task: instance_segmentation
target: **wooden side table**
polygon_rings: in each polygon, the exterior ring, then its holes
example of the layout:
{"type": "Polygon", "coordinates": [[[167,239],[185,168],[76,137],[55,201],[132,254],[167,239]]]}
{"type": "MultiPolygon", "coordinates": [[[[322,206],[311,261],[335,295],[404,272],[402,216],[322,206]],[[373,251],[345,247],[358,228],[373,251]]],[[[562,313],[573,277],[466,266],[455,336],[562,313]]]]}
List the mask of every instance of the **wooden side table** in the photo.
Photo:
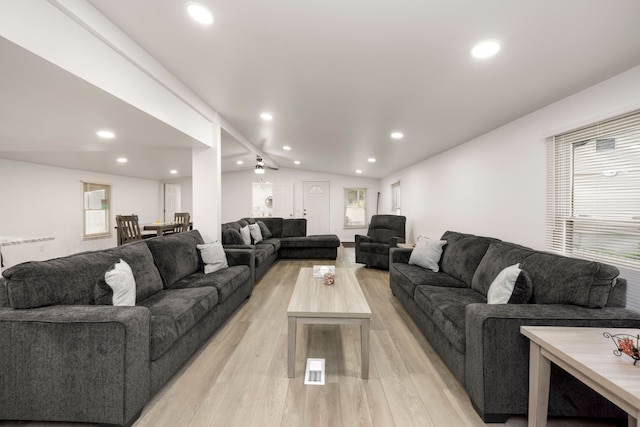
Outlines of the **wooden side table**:
{"type": "Polygon", "coordinates": [[[528,427],[547,426],[547,418],[550,382],[550,363],[552,362],[606,398],[629,414],[628,426],[639,426],[640,412],[640,367],[633,365],[633,360],[626,355],[616,356],[613,352],[616,347],[610,338],[605,338],[603,333],[639,335],[640,329],[565,327],[521,326],[521,333],[530,339],[530,365],[528,427]]]}

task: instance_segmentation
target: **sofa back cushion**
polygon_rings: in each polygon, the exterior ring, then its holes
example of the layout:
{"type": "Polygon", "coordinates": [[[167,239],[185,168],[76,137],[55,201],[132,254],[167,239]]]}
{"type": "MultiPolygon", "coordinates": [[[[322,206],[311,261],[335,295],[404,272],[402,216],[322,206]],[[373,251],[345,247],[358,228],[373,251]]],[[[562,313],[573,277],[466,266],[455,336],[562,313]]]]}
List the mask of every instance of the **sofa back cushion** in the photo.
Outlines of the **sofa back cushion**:
{"type": "MultiPolygon", "coordinates": [[[[520,263],[527,257],[535,252],[531,249],[509,243],[498,241],[494,241],[489,244],[488,249],[479,264],[472,278],[471,287],[485,296],[487,296],[488,290],[494,280],[502,270],[509,266],[520,263]]],[[[526,269],[521,267],[526,273],[526,269]]]]}
{"type": "Polygon", "coordinates": [[[136,285],[136,301],[140,301],[162,290],[163,288],[163,282],[151,252],[143,240],[129,244],[120,246],[109,250],[117,259],[122,259],[129,264],[132,270],[136,285]]]}
{"type": "Polygon", "coordinates": [[[177,233],[162,237],[144,240],[152,254],[156,265],[160,273],[165,288],[169,287],[176,282],[198,271],[202,271],[202,262],[197,250],[197,245],[205,243],[197,230],[192,230],[187,232],[177,233]]]}
{"type": "Polygon", "coordinates": [[[406,217],[399,215],[372,215],[367,233],[373,243],[379,243],[390,244],[392,238],[397,238],[402,242],[404,242],[406,237],[406,217]]]}
{"type": "Polygon", "coordinates": [[[440,267],[441,271],[471,286],[473,277],[476,270],[487,250],[491,242],[498,240],[473,235],[449,231],[446,231],[440,239],[448,242],[444,247],[440,263],[440,267]]]}
{"type": "Polygon", "coordinates": [[[536,252],[523,260],[520,267],[530,275],[534,288],[531,302],[539,304],[570,304],[593,308],[604,307],[607,303],[612,288],[619,273],[618,269],[612,266],[596,262],[566,257],[559,255],[541,252],[536,252]]]}
{"type": "Polygon", "coordinates": [[[283,237],[284,219],[279,217],[261,217],[259,220],[265,224],[271,233],[273,238],[279,238],[283,237]]]}
{"type": "Polygon", "coordinates": [[[284,219],[282,233],[281,237],[305,237],[307,232],[307,222],[306,218],[299,218],[295,219],[284,219]]]}

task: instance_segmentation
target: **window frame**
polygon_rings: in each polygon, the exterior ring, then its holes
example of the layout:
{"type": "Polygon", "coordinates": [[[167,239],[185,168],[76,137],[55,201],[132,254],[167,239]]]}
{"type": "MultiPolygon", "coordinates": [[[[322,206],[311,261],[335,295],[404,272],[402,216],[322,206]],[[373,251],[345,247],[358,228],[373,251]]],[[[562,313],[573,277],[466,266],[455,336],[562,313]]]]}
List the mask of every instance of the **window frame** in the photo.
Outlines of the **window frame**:
{"type": "Polygon", "coordinates": [[[401,198],[400,181],[397,181],[391,184],[391,213],[395,215],[401,215],[401,198]]]}
{"type": "Polygon", "coordinates": [[[368,228],[367,213],[367,189],[360,187],[345,187],[344,190],[344,229],[368,228]],[[349,222],[348,209],[363,209],[364,221],[361,223],[357,223],[349,222]],[[358,191],[357,201],[362,201],[363,207],[355,206],[350,206],[349,203],[348,193],[351,191],[358,191]],[[359,196],[362,192],[362,197],[359,196]]]}
{"type": "Polygon", "coordinates": [[[111,224],[111,198],[112,188],[111,184],[83,181],[82,184],[82,216],[83,220],[82,235],[83,240],[87,240],[100,238],[111,237],[112,235],[111,224]],[[93,233],[88,233],[88,224],[87,217],[89,212],[99,212],[100,210],[103,214],[105,225],[104,231],[93,233]],[[101,205],[100,209],[94,208],[87,206],[88,202],[88,193],[98,191],[105,190],[105,198],[101,200],[101,205]]]}

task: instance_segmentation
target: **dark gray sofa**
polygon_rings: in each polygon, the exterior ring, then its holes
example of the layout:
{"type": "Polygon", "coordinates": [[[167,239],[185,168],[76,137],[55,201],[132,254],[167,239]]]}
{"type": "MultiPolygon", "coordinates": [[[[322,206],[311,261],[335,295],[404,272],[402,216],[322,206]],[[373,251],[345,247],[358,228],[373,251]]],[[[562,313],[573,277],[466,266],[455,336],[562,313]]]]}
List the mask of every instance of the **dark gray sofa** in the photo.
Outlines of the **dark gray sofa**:
{"type": "MultiPolygon", "coordinates": [[[[640,327],[640,314],[626,309],[626,280],[618,277],[618,270],[612,266],[541,252],[495,239],[448,231],[440,238],[446,241],[439,265],[440,271],[436,272],[408,263],[412,249],[395,248],[390,250],[390,288],[409,313],[433,347],[467,391],[474,407],[485,422],[504,422],[510,415],[528,413],[528,380],[529,342],[519,331],[521,325],[575,326],[590,327],[640,327]],[[502,269],[517,263],[530,275],[534,293],[528,304],[487,304],[487,291],[492,281],[502,269]]],[[[552,370],[548,415],[594,417],[626,417],[621,410],[566,373],[554,366],[552,370]]]]}
{"type": "Polygon", "coordinates": [[[222,224],[222,242],[225,248],[250,249],[255,250],[255,280],[261,278],[278,258],[301,259],[330,259],[335,260],[337,256],[337,249],[340,245],[340,239],[335,235],[315,235],[307,236],[307,222],[305,218],[287,219],[276,217],[264,217],[262,218],[244,218],[237,221],[222,224]],[[264,240],[256,243],[252,241],[252,245],[245,245],[240,236],[240,228],[252,224],[261,223],[262,227],[264,240]],[[266,226],[266,235],[265,230],[263,226],[266,226]]]}
{"type": "Polygon", "coordinates": [[[81,253],[62,258],[21,264],[5,269],[0,284],[0,420],[43,420],[128,425],[138,417],[144,405],[237,308],[252,292],[253,251],[227,250],[228,267],[205,276],[197,245],[204,242],[198,230],[145,240],[105,250],[81,253]],[[103,289],[96,284],[119,258],[131,265],[136,283],[136,306],[96,305],[105,297],[103,289]]]}

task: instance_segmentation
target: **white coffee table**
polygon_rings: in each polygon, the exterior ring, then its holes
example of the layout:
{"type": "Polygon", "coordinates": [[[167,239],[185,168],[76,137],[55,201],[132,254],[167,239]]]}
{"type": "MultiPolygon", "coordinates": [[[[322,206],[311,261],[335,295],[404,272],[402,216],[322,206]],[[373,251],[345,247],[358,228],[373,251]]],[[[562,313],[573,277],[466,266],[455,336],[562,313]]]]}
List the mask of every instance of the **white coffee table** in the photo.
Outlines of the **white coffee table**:
{"type": "Polygon", "coordinates": [[[640,418],[640,366],[634,366],[631,358],[625,355],[617,356],[612,352],[617,348],[612,340],[604,337],[602,333],[639,335],[640,329],[600,328],[526,326],[521,326],[521,333],[530,339],[530,364],[528,426],[546,426],[550,383],[550,363],[552,362],[606,398],[629,414],[629,426],[637,426],[640,418]]]}
{"type": "Polygon", "coordinates": [[[322,278],[313,279],[313,268],[301,268],[287,311],[288,319],[288,377],[292,379],[295,375],[295,357],[297,324],[357,324],[361,326],[361,375],[363,379],[367,379],[369,370],[369,336],[371,312],[365,297],[351,268],[336,268],[334,285],[324,285],[322,278]]]}

